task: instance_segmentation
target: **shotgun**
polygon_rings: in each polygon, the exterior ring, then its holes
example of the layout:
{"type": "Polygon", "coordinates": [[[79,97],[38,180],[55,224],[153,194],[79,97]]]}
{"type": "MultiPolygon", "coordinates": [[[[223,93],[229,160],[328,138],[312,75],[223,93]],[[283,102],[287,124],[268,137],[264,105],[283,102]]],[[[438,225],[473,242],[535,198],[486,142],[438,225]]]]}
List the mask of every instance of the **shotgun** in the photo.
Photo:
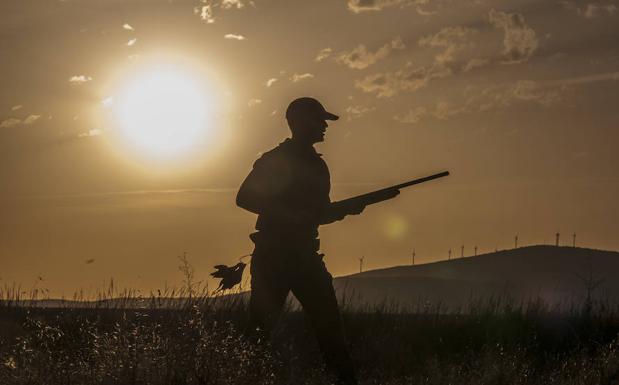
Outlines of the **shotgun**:
{"type": "Polygon", "coordinates": [[[392,198],[398,193],[400,189],[432,180],[447,176],[450,174],[448,170],[443,172],[416,179],[368,193],[356,196],[333,203],[345,207],[350,207],[362,205],[365,206],[381,202],[392,198]]]}

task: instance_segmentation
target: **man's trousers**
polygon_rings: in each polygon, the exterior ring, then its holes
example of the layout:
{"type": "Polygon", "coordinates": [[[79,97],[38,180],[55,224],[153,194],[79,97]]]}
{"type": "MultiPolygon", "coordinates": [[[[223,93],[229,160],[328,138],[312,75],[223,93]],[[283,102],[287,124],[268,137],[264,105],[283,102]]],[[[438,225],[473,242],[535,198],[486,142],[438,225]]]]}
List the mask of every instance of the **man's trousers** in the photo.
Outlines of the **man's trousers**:
{"type": "Polygon", "coordinates": [[[291,291],[301,304],[313,327],[328,369],[336,374],[341,382],[348,384],[357,384],[352,362],[346,344],[344,331],[331,276],[322,259],[324,255],[318,253],[318,240],[314,239],[308,242],[273,241],[252,237],[255,243],[250,269],[251,275],[250,323],[254,329],[258,327],[268,335],[275,325],[285,304],[288,293],[291,291]]]}

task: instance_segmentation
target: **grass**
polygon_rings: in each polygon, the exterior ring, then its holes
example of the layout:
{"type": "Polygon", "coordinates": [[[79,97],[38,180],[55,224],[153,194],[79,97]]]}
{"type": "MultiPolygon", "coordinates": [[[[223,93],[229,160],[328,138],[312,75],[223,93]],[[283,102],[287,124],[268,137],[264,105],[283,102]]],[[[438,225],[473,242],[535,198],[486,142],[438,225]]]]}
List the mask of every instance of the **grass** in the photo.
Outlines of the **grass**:
{"type": "MultiPolygon", "coordinates": [[[[331,378],[323,371],[321,358],[311,330],[302,312],[288,310],[270,342],[245,339],[241,331],[247,327],[247,311],[244,296],[210,296],[207,290],[186,281],[184,289],[142,297],[131,291],[117,291],[113,288],[98,294],[98,301],[88,302],[77,294],[75,302],[67,302],[53,308],[27,305],[22,292],[15,287],[2,288],[0,307],[0,384],[301,384],[329,384],[331,378]]],[[[351,350],[363,384],[619,384],[619,318],[615,308],[593,301],[565,310],[552,309],[537,300],[519,304],[504,297],[473,301],[465,311],[420,305],[414,312],[400,311],[391,303],[360,309],[344,305],[342,314],[351,350]]],[[[27,299],[39,299],[33,293],[27,299]]]]}

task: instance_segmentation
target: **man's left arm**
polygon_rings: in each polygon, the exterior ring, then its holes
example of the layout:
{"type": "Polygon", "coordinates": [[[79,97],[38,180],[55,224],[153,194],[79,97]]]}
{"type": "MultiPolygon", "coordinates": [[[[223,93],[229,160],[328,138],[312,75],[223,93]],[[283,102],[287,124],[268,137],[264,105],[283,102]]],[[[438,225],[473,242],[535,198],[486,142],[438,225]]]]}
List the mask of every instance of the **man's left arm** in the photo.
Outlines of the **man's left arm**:
{"type": "Polygon", "coordinates": [[[348,215],[356,215],[361,213],[366,206],[360,202],[353,204],[343,204],[339,202],[331,202],[329,194],[330,194],[330,174],[326,163],[321,159],[322,178],[324,185],[324,195],[321,197],[322,201],[321,208],[318,214],[318,223],[321,225],[332,223],[343,219],[348,215]]]}

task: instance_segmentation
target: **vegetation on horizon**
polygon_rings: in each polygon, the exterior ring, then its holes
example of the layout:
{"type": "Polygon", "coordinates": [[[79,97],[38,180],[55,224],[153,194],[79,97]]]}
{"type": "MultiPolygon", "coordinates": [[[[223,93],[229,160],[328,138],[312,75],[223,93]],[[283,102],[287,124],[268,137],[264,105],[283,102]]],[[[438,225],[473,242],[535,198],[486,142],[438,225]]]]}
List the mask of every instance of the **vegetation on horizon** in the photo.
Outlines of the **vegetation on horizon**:
{"type": "MultiPolygon", "coordinates": [[[[0,306],[0,384],[28,384],[322,384],[330,381],[322,368],[322,361],[308,323],[301,312],[287,310],[271,342],[247,339],[242,332],[247,325],[246,303],[241,296],[218,297],[216,302],[204,292],[192,296],[172,307],[161,307],[156,296],[144,299],[145,307],[140,309],[123,308],[122,301],[100,301],[95,308],[52,308],[22,307],[5,299],[0,306]]],[[[616,309],[600,302],[591,302],[562,313],[539,302],[517,303],[506,298],[491,298],[485,301],[472,302],[468,313],[428,306],[420,307],[416,313],[396,312],[388,303],[362,311],[344,306],[342,315],[362,384],[614,384],[619,381],[619,319],[616,309]]],[[[126,303],[135,298],[125,296],[126,303]]]]}

